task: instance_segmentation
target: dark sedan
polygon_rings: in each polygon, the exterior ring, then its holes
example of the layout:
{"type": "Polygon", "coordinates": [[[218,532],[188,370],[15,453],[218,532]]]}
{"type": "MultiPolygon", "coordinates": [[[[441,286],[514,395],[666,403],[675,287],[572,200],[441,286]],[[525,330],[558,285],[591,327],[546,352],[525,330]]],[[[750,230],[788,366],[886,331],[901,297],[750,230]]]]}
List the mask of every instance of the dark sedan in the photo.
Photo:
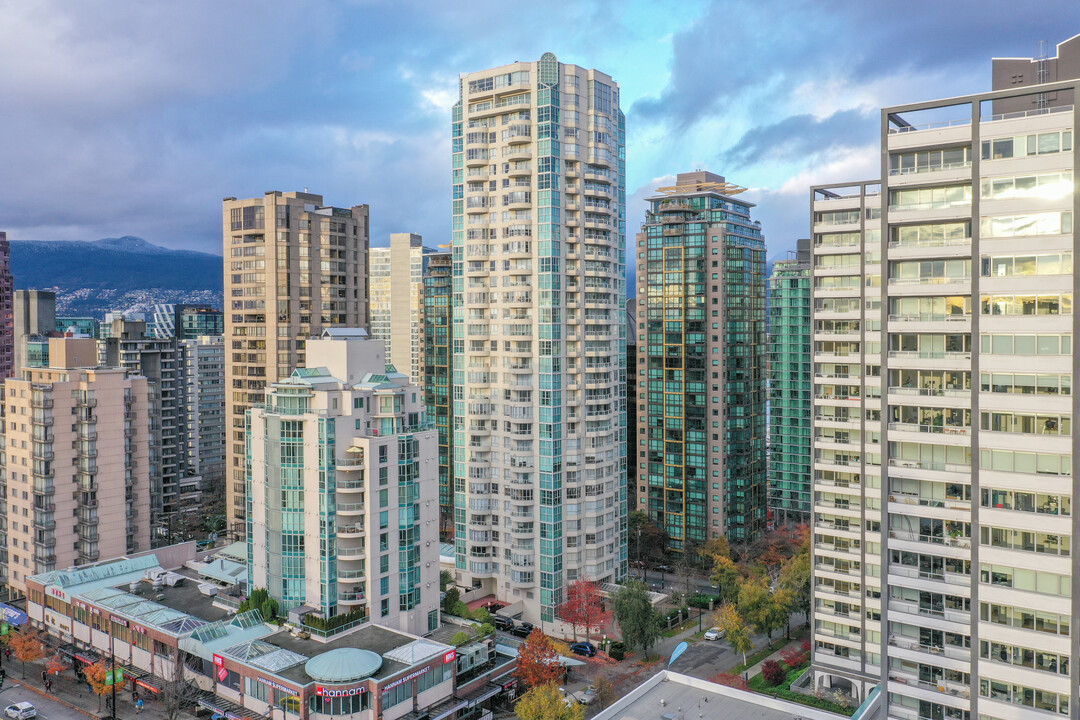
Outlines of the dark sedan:
{"type": "Polygon", "coordinates": [[[532,623],[527,622],[523,622],[516,625],[510,632],[517,637],[526,638],[532,633],[535,627],[532,623]]]}

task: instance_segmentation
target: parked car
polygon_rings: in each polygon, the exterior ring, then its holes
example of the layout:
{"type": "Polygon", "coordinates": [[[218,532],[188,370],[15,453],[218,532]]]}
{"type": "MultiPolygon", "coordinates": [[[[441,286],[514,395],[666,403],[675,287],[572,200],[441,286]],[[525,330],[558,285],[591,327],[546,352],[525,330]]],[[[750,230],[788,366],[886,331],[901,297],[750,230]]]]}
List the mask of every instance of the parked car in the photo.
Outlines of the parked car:
{"type": "Polygon", "coordinates": [[[574,654],[590,657],[595,657],[597,650],[595,646],[589,642],[576,642],[570,644],[569,647],[574,654]]]}
{"type": "Polygon", "coordinates": [[[720,639],[725,635],[722,629],[718,627],[713,627],[708,630],[704,635],[704,639],[711,641],[720,639]]]}
{"type": "Polygon", "coordinates": [[[667,565],[659,565],[654,568],[654,571],[664,573],[672,573],[672,568],[667,565]]]}
{"type": "Polygon", "coordinates": [[[510,631],[515,636],[523,638],[527,638],[533,631],[535,627],[532,623],[526,622],[522,622],[514,626],[510,631]]]}
{"type": "Polygon", "coordinates": [[[589,705],[597,699],[597,691],[595,686],[590,686],[577,695],[578,702],[583,705],[589,705]]]}
{"type": "Polygon", "coordinates": [[[37,711],[35,706],[29,702],[24,701],[7,706],[5,713],[7,717],[16,720],[29,720],[37,717],[37,711]]]}
{"type": "Polygon", "coordinates": [[[502,616],[494,615],[494,623],[497,630],[509,632],[513,631],[515,625],[513,619],[502,616]]]}

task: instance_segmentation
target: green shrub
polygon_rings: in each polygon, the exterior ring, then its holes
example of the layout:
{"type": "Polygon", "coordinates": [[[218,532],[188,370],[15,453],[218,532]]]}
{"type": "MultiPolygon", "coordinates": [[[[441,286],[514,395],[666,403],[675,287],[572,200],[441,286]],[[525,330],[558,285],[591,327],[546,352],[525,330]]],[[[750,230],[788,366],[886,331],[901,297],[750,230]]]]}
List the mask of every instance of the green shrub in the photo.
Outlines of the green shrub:
{"type": "Polygon", "coordinates": [[[480,608],[471,612],[471,619],[486,624],[493,624],[494,620],[490,612],[485,608],[480,608]]]}
{"type": "Polygon", "coordinates": [[[479,631],[481,636],[489,636],[495,633],[495,626],[489,623],[485,623],[481,625],[479,631]]]}
{"type": "Polygon", "coordinates": [[[453,608],[460,600],[460,591],[456,588],[451,588],[446,591],[441,604],[442,609],[444,612],[451,613],[453,608]]]}
{"type": "Polygon", "coordinates": [[[710,606],[710,602],[715,599],[713,596],[701,594],[687,596],[687,604],[691,607],[708,610],[710,606]]]}
{"type": "Polygon", "coordinates": [[[453,615],[459,617],[469,619],[471,614],[466,603],[459,600],[454,604],[449,612],[453,615]]]}
{"type": "Polygon", "coordinates": [[[614,660],[621,661],[625,658],[626,654],[625,645],[619,641],[615,643],[612,643],[608,651],[608,655],[614,660]]]}
{"type": "Polygon", "coordinates": [[[470,642],[473,636],[469,633],[464,631],[459,631],[452,637],[451,642],[456,646],[461,646],[470,642]]]}
{"type": "Polygon", "coordinates": [[[279,606],[276,600],[268,597],[260,606],[260,610],[265,621],[269,621],[277,617],[278,610],[279,606]]]}

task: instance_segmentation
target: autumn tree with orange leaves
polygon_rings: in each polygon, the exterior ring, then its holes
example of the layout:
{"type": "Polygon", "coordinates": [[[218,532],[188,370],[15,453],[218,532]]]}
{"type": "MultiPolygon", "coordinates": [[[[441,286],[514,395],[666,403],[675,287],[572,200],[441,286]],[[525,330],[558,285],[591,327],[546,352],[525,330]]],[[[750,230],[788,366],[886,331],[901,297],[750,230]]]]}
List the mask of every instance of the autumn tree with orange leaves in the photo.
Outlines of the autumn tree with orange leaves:
{"type": "Polygon", "coordinates": [[[599,632],[604,625],[610,621],[611,615],[606,611],[602,594],[598,583],[582,579],[570,583],[567,589],[566,601],[557,607],[558,617],[572,626],[574,639],[579,628],[583,629],[588,641],[591,631],[599,632]]]}
{"type": "Polygon", "coordinates": [[[534,688],[551,683],[558,683],[563,675],[563,669],[558,659],[558,655],[550,639],[538,629],[534,629],[525,642],[518,649],[518,662],[515,674],[520,681],[530,688],[534,688]]]}
{"type": "Polygon", "coordinates": [[[22,678],[26,679],[25,666],[27,662],[34,662],[45,656],[45,650],[40,635],[37,631],[27,631],[14,634],[8,641],[13,652],[22,665],[22,678]]]}
{"type": "Polygon", "coordinates": [[[109,665],[103,660],[99,660],[83,669],[83,673],[91,689],[98,697],[99,703],[98,712],[102,711],[101,710],[102,697],[112,694],[112,685],[108,683],[108,674],[110,670],[109,665]]]}

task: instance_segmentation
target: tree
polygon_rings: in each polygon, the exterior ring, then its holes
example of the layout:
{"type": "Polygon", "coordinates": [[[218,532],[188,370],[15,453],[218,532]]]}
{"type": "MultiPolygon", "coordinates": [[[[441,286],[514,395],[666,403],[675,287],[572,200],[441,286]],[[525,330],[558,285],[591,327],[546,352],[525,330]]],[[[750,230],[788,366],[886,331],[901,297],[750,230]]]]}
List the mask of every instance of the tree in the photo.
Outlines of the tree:
{"type": "Polygon", "coordinates": [[[460,600],[460,591],[454,587],[449,588],[451,589],[446,590],[442,600],[441,606],[443,611],[449,613],[460,600]]]}
{"type": "Polygon", "coordinates": [[[811,605],[811,560],[808,547],[806,551],[801,551],[786,561],[781,567],[778,583],[779,587],[790,592],[792,609],[803,614],[808,622],[811,605]]]}
{"type": "Polygon", "coordinates": [[[195,704],[200,694],[199,688],[188,680],[184,669],[191,663],[199,662],[201,667],[201,660],[184,651],[179,650],[170,675],[162,687],[159,698],[165,708],[166,720],[179,720],[185,709],[195,704]]]}
{"type": "Polygon", "coordinates": [[[715,623],[724,633],[725,638],[732,650],[743,655],[743,665],[747,664],[747,654],[753,647],[749,629],[746,622],[734,605],[729,603],[722,606],[715,616],[715,623]]]}
{"type": "Polygon", "coordinates": [[[40,635],[37,631],[29,630],[12,635],[9,640],[10,646],[16,657],[22,663],[22,678],[26,679],[25,666],[27,662],[35,662],[45,656],[45,650],[40,635]]]}
{"type": "Polygon", "coordinates": [[[557,612],[559,617],[572,626],[574,640],[579,627],[583,629],[588,641],[591,631],[599,631],[610,619],[610,615],[605,609],[604,601],[598,583],[586,580],[576,580],[567,587],[566,601],[558,606],[557,612]]]}
{"type": "Polygon", "coordinates": [[[731,547],[727,539],[722,537],[712,539],[699,548],[698,552],[703,558],[712,562],[712,568],[710,576],[711,583],[719,589],[720,603],[735,602],[743,574],[732,558],[732,552],[731,547]]]}
{"type": "Polygon", "coordinates": [[[629,646],[639,648],[646,654],[661,634],[661,619],[651,602],[648,591],[642,581],[630,580],[620,588],[613,599],[613,613],[621,632],[623,641],[629,646]]]}
{"type": "Polygon", "coordinates": [[[645,511],[635,510],[628,513],[629,549],[633,560],[640,562],[654,563],[661,561],[664,556],[664,550],[667,546],[667,534],[645,511]]]}
{"type": "Polygon", "coordinates": [[[444,569],[440,571],[440,590],[444,591],[449,587],[453,585],[455,581],[453,573],[448,570],[444,569]]]}
{"type": "MultiPolygon", "coordinates": [[[[242,613],[251,610],[262,610],[264,605],[270,598],[268,591],[263,588],[256,588],[252,590],[247,599],[240,603],[237,613],[242,613]]],[[[268,621],[270,618],[264,616],[268,621]]]]}
{"type": "Polygon", "coordinates": [[[532,688],[519,699],[515,707],[516,715],[519,720],[584,720],[584,706],[574,702],[567,703],[562,694],[554,683],[549,683],[532,688]]]}
{"type": "Polygon", "coordinates": [[[597,699],[600,708],[603,709],[612,703],[616,698],[615,689],[608,675],[604,674],[595,678],[594,683],[596,689],[597,699]]]}
{"type": "Polygon", "coordinates": [[[738,601],[738,611],[748,624],[758,632],[766,634],[771,648],[772,632],[786,625],[789,613],[790,597],[787,592],[771,593],[765,579],[745,583],[740,590],[738,601]]]}
{"type": "Polygon", "coordinates": [[[45,668],[45,672],[50,675],[58,675],[68,669],[69,665],[65,664],[59,656],[53,656],[48,661],[45,668]]]}
{"type": "Polygon", "coordinates": [[[683,552],[680,553],[675,561],[675,570],[677,575],[682,579],[685,584],[685,592],[689,594],[691,591],[691,582],[702,568],[703,558],[699,550],[701,547],[688,540],[685,545],[683,552]]]}
{"type": "Polygon", "coordinates": [[[548,684],[555,684],[562,678],[563,669],[550,639],[538,629],[534,629],[523,644],[518,648],[518,663],[515,675],[522,683],[531,688],[535,688],[548,684]]]}
{"type": "Polygon", "coordinates": [[[112,693],[112,686],[108,681],[109,666],[102,658],[94,663],[86,667],[83,671],[84,676],[92,692],[99,697],[98,712],[101,713],[101,701],[103,697],[112,693]]]}

